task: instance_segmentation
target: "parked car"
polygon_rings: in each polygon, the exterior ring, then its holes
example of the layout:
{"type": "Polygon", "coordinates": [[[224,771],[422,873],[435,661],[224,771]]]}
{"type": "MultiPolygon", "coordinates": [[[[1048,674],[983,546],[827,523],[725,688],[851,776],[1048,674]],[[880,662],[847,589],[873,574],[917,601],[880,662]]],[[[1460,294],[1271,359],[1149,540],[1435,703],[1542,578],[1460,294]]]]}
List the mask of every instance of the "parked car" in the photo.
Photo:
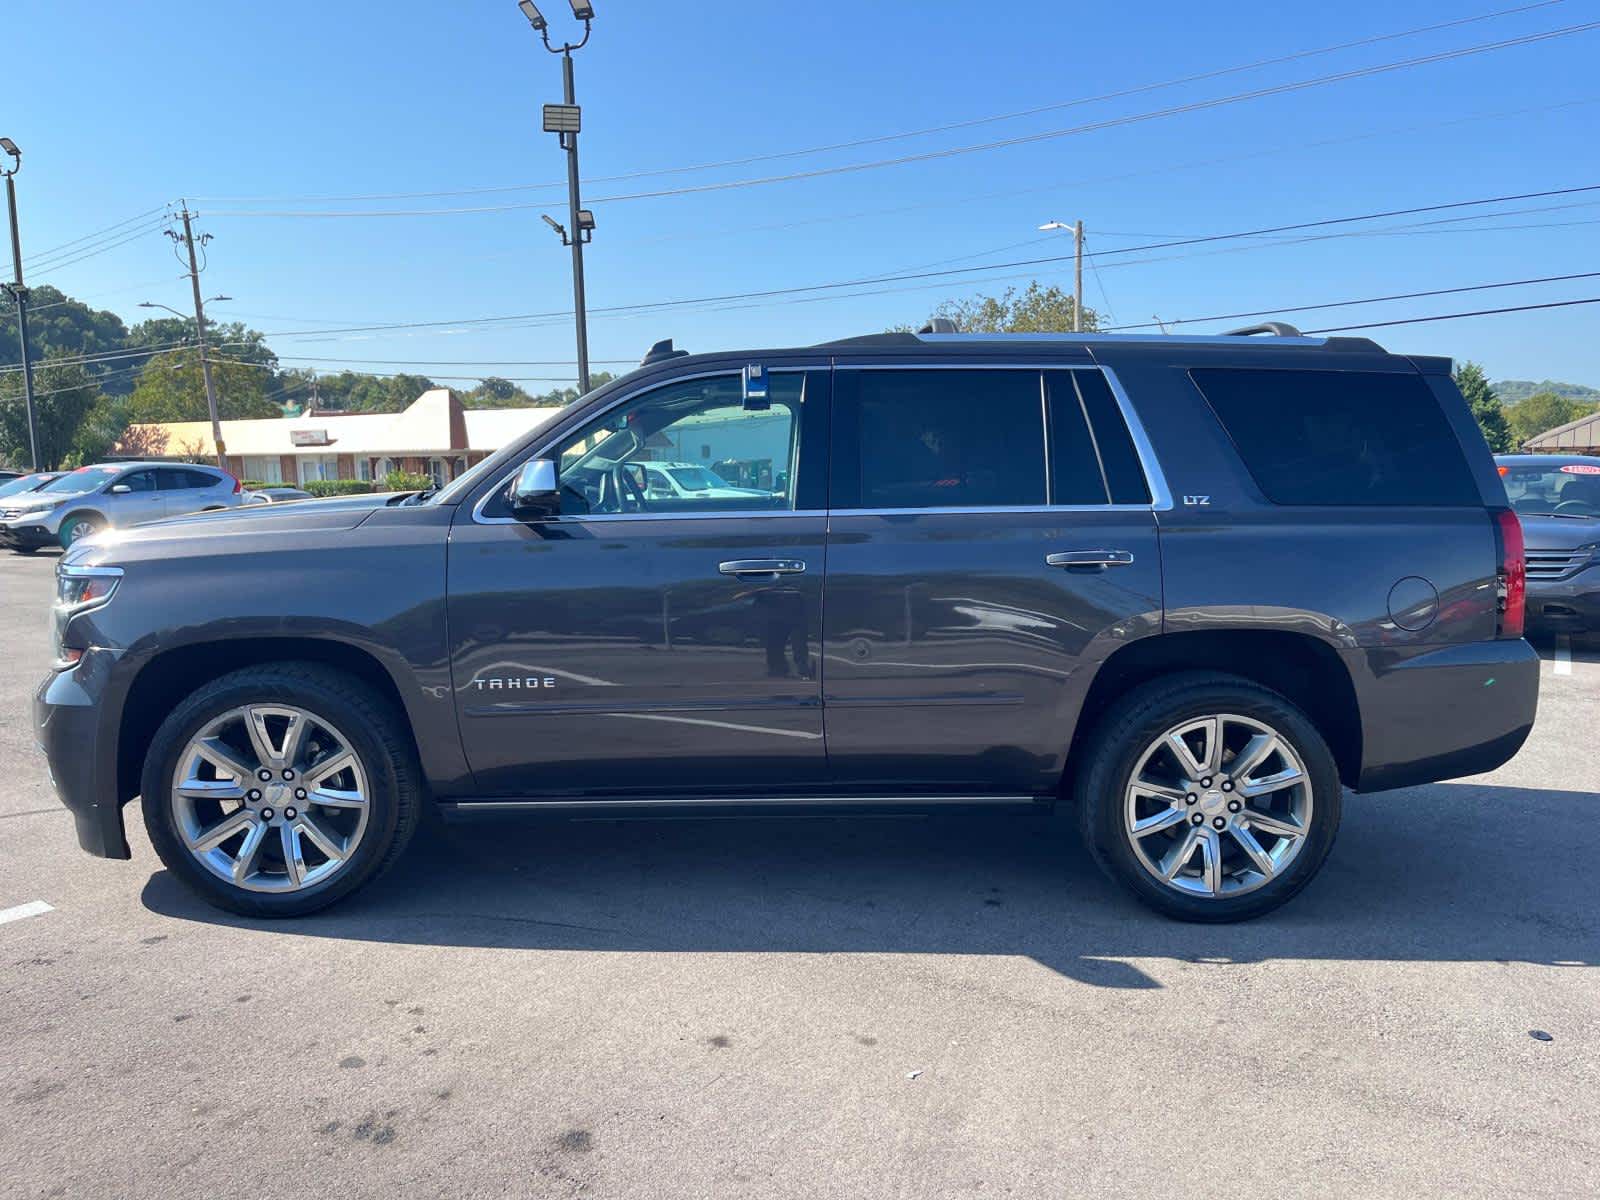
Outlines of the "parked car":
{"type": "Polygon", "coordinates": [[[1600,632],[1600,456],[1542,455],[1499,455],[1496,461],[1511,503],[1519,515],[1526,534],[1527,616],[1530,631],[1537,634],[1600,632]]]}
{"type": "Polygon", "coordinates": [[[36,491],[48,483],[61,476],[62,472],[50,472],[46,471],[14,476],[0,483],[0,500],[10,497],[36,491]]]}
{"type": "Polygon", "coordinates": [[[24,555],[51,543],[67,548],[82,538],[109,528],[123,528],[178,515],[236,507],[243,502],[240,484],[232,475],[212,467],[158,463],[116,463],[87,466],[63,475],[26,496],[13,496],[0,503],[0,544],[24,555]]]}
{"type": "Polygon", "coordinates": [[[757,490],[733,486],[706,466],[688,463],[651,461],[636,464],[636,473],[641,475],[647,498],[653,500],[700,498],[711,499],[739,498],[764,494],[757,490]]]}
{"type": "Polygon", "coordinates": [[[268,503],[282,503],[310,499],[311,493],[297,488],[286,486],[269,486],[246,491],[246,502],[251,504],[268,503]]]}
{"type": "Polygon", "coordinates": [[[17,470],[6,468],[0,468],[0,483],[8,482],[16,479],[22,476],[24,472],[17,470]]]}
{"type": "Polygon", "coordinates": [[[1367,339],[1304,337],[1275,324],[1267,336],[875,335],[810,348],[683,356],[664,342],[642,364],[413,505],[378,495],[250,507],[211,518],[170,520],[73,547],[58,564],[54,671],[36,693],[35,728],[85,851],[129,858],[121,806],[140,795],[150,841],[174,876],[222,909],[283,917],[320,909],[368,882],[400,854],[429,804],[451,819],[518,813],[918,812],[959,807],[1012,815],[1071,805],[1096,860],[1139,899],[1172,917],[1213,922],[1253,917],[1279,906],[1309,883],[1334,845],[1344,788],[1370,792],[1491,770],[1518,751],[1535,720],[1540,661],[1523,638],[1523,536],[1492,458],[1442,359],[1389,354],[1367,339]],[[635,469],[688,440],[710,461],[769,461],[782,490],[657,497],[640,488],[635,469]]]}

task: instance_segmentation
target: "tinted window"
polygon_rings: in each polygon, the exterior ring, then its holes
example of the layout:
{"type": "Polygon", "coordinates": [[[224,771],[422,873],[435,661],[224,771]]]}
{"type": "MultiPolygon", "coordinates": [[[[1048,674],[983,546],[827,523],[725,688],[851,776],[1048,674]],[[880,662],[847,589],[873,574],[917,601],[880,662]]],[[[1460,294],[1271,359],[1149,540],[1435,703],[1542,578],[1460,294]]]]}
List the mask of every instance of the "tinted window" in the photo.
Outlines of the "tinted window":
{"type": "Polygon", "coordinates": [[[1043,417],[1039,374],[1027,370],[908,370],[846,371],[855,396],[860,448],[854,468],[859,482],[858,505],[868,508],[924,508],[1034,506],[1046,504],[1043,417]]]}
{"type": "Polygon", "coordinates": [[[1190,373],[1235,444],[1249,472],[1268,499],[1279,504],[1328,505],[1474,505],[1482,503],[1459,444],[1437,401],[1419,375],[1357,372],[1220,369],[1195,369],[1190,373]]]}
{"type": "Polygon", "coordinates": [[[129,473],[117,480],[117,485],[125,485],[133,492],[137,493],[157,491],[156,472],[148,470],[129,473]]]}
{"type": "Polygon", "coordinates": [[[56,493],[78,493],[96,490],[117,477],[117,471],[113,468],[84,467],[59,477],[39,490],[43,492],[56,493]]]}
{"type": "Polygon", "coordinates": [[[1120,504],[1147,504],[1152,501],[1148,483],[1121,410],[1104,375],[1098,371],[1075,371],[1070,373],[1091,424],[1113,502],[1120,504]]]}
{"type": "Polygon", "coordinates": [[[218,481],[217,477],[204,472],[174,468],[158,470],[161,491],[182,490],[213,487],[218,481]]]}

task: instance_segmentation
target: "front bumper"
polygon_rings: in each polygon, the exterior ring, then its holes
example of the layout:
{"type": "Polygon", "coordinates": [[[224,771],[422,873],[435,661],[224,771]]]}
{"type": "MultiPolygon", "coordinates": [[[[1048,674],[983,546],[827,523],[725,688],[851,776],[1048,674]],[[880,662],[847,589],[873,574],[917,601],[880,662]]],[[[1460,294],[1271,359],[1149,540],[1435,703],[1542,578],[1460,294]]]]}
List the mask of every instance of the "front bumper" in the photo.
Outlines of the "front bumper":
{"type": "Polygon", "coordinates": [[[1343,652],[1357,692],[1362,734],[1362,761],[1356,789],[1365,793],[1478,774],[1495,769],[1515,755],[1530,734],[1536,715],[1541,661],[1535,649],[1521,638],[1455,645],[1343,652]]]}
{"type": "Polygon", "coordinates": [[[90,649],[73,669],[51,673],[36,690],[33,703],[35,738],[47,761],[50,777],[59,798],[74,817],[79,844],[86,852],[100,857],[126,859],[131,857],[122,816],[115,755],[116,729],[104,729],[109,707],[104,702],[117,652],[90,649]]]}
{"type": "Polygon", "coordinates": [[[1567,579],[1555,581],[1528,581],[1526,600],[1527,624],[1529,631],[1538,634],[1600,632],[1600,566],[1588,568],[1567,579]]]}
{"type": "Polygon", "coordinates": [[[57,534],[42,522],[27,522],[15,521],[7,523],[0,523],[0,547],[15,549],[33,549],[57,543],[57,534]]]}

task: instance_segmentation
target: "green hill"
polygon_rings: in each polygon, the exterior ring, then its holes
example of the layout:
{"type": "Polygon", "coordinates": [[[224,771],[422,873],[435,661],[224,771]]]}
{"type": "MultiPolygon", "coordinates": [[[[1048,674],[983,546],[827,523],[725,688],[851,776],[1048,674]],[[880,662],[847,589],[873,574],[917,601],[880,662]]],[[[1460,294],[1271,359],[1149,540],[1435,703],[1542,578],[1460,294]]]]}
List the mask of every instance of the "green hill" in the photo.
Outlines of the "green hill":
{"type": "Polygon", "coordinates": [[[1537,383],[1525,380],[1503,380],[1492,383],[1494,391],[1503,404],[1513,404],[1539,393],[1550,392],[1565,398],[1584,403],[1600,403],[1600,389],[1569,383],[1546,380],[1537,383]]]}

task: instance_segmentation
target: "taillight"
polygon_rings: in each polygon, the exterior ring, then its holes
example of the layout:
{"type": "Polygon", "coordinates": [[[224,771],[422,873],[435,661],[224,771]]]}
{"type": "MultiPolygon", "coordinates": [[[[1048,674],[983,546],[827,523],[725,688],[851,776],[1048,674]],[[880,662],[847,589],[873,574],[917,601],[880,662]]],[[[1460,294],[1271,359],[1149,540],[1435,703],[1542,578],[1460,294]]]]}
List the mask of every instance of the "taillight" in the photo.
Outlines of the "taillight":
{"type": "Polygon", "coordinates": [[[231,480],[232,478],[233,486],[232,490],[233,494],[240,494],[242,491],[242,485],[239,479],[230,475],[231,480]]]}
{"type": "Polygon", "coordinates": [[[1526,570],[1524,534],[1516,513],[1510,509],[1497,509],[1493,511],[1499,562],[1497,577],[1498,636],[1504,638],[1521,638],[1524,632],[1526,601],[1526,570]]]}

